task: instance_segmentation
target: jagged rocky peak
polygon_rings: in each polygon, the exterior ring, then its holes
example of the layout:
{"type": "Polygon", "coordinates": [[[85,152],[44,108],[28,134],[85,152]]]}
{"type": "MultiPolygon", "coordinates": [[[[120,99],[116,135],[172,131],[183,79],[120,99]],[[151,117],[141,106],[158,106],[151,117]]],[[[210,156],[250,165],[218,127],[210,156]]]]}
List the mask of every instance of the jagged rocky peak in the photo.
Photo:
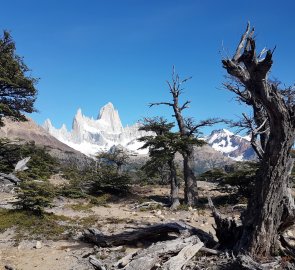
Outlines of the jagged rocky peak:
{"type": "Polygon", "coordinates": [[[218,130],[214,130],[206,139],[207,143],[213,148],[218,151],[231,158],[238,161],[255,159],[255,155],[250,143],[248,137],[244,137],[237,135],[230,131],[225,129],[218,130]]]}
{"type": "Polygon", "coordinates": [[[43,128],[46,130],[50,130],[53,126],[50,119],[46,119],[44,123],[43,124],[43,128]]]}
{"type": "Polygon", "coordinates": [[[82,110],[79,109],[74,117],[72,125],[72,130],[68,132],[64,125],[59,129],[54,128],[49,120],[44,123],[43,127],[52,135],[64,143],[81,152],[89,156],[94,156],[100,151],[108,151],[112,146],[121,144],[124,147],[131,151],[139,152],[143,150],[137,150],[143,145],[137,139],[147,134],[143,131],[139,131],[139,125],[137,124],[123,128],[118,112],[110,102],[101,108],[97,120],[83,115],[82,110]]]}
{"type": "Polygon", "coordinates": [[[105,121],[110,127],[110,131],[116,133],[120,133],[123,131],[123,127],[120,119],[118,111],[116,110],[111,102],[108,103],[100,109],[100,114],[99,112],[98,120],[105,121]]]}

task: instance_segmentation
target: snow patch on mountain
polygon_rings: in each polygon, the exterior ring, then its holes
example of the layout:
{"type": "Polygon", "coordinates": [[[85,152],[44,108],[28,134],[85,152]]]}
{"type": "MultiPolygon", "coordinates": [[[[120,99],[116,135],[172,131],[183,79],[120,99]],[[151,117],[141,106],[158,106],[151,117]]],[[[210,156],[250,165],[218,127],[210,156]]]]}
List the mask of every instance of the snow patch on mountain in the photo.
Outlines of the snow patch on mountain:
{"type": "Polygon", "coordinates": [[[143,144],[136,139],[148,134],[147,132],[139,130],[139,123],[124,128],[121,122],[118,112],[110,102],[101,108],[97,119],[90,118],[82,114],[82,110],[79,108],[73,120],[72,128],[69,132],[64,124],[60,129],[54,127],[49,119],[44,122],[43,127],[50,134],[62,142],[79,151],[89,156],[94,156],[99,152],[108,150],[115,145],[120,145],[130,151],[140,154],[147,154],[148,150],[146,149],[139,149],[143,144]]]}
{"type": "MultiPolygon", "coordinates": [[[[120,145],[132,153],[139,154],[147,154],[149,149],[140,149],[143,145],[143,143],[138,141],[139,138],[148,134],[153,134],[138,130],[141,124],[137,123],[131,126],[123,127],[118,112],[114,107],[112,103],[108,103],[100,109],[97,119],[87,117],[83,114],[81,109],[78,110],[73,120],[72,129],[68,130],[66,126],[62,124],[61,128],[55,128],[49,119],[44,122],[43,127],[47,132],[68,146],[89,156],[94,156],[103,151],[108,151],[111,147],[120,145]]],[[[249,141],[249,137],[242,137],[224,129],[213,131],[210,135],[204,138],[213,149],[223,153],[223,155],[235,160],[238,161],[255,159],[255,155],[253,150],[249,141]]]]}
{"type": "Polygon", "coordinates": [[[223,153],[224,155],[233,159],[237,161],[250,160],[255,159],[255,154],[249,141],[249,136],[243,137],[235,134],[225,129],[221,129],[213,131],[209,136],[208,135],[205,139],[210,146],[216,150],[223,153]]]}

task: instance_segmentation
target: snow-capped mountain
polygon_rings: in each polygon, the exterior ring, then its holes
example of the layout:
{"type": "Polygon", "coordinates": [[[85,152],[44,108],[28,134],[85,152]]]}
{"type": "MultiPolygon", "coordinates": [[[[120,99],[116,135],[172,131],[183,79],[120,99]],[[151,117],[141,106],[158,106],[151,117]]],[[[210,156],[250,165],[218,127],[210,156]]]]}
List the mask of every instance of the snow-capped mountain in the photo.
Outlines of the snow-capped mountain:
{"type": "MultiPolygon", "coordinates": [[[[138,150],[143,144],[136,139],[148,134],[146,131],[139,131],[139,123],[129,126],[123,127],[118,112],[114,107],[112,103],[108,103],[102,107],[97,118],[97,119],[86,117],[88,116],[83,115],[81,109],[78,110],[73,120],[72,129],[68,130],[64,124],[58,129],[54,127],[49,119],[44,122],[43,127],[48,133],[63,143],[78,151],[79,151],[88,156],[94,156],[99,152],[104,151],[108,151],[111,147],[120,145],[132,152],[140,154],[147,154],[147,149],[142,150],[138,150]]],[[[209,136],[204,138],[213,149],[232,159],[239,161],[244,160],[250,160],[256,157],[247,137],[241,137],[225,129],[213,131],[209,136]]]]}
{"type": "Polygon", "coordinates": [[[223,153],[224,155],[233,159],[237,161],[247,160],[251,160],[255,159],[255,154],[252,148],[248,137],[243,137],[235,134],[225,129],[215,130],[208,136],[205,139],[210,146],[216,150],[223,153]]]}
{"type": "Polygon", "coordinates": [[[72,129],[69,131],[65,125],[58,129],[54,127],[49,119],[44,122],[43,127],[50,134],[62,142],[79,151],[89,156],[94,156],[99,152],[108,150],[115,145],[120,145],[132,151],[142,154],[146,154],[148,150],[137,150],[143,145],[137,139],[147,134],[147,132],[139,131],[139,123],[129,126],[123,127],[117,110],[116,111],[112,103],[108,103],[102,107],[97,118],[97,119],[90,118],[82,114],[81,108],[78,110],[73,120],[72,129]]]}

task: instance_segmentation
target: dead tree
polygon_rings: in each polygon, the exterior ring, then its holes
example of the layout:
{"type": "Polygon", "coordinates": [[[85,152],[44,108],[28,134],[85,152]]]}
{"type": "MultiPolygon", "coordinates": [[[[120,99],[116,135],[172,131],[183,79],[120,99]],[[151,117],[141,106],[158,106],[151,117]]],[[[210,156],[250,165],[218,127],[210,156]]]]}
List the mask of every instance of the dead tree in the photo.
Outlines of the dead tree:
{"type": "MultiPolygon", "coordinates": [[[[180,134],[184,140],[188,142],[192,137],[193,139],[198,132],[199,128],[212,125],[221,121],[218,119],[210,119],[200,122],[196,124],[191,118],[185,118],[182,113],[184,109],[188,108],[191,101],[187,101],[180,105],[179,98],[183,91],[182,85],[191,78],[180,79],[179,75],[175,73],[175,70],[173,66],[172,80],[171,82],[167,81],[172,98],[172,102],[163,102],[151,103],[150,106],[151,107],[155,105],[165,105],[169,106],[173,108],[174,116],[176,120],[179,130],[180,134]]],[[[185,186],[184,190],[185,202],[187,205],[192,206],[196,204],[198,195],[197,188],[197,181],[196,177],[194,173],[194,144],[187,143],[183,149],[182,149],[181,153],[183,157],[183,170],[185,186]]],[[[199,147],[205,143],[199,143],[199,147]]]]}
{"type": "MultiPolygon", "coordinates": [[[[222,60],[223,66],[231,77],[245,88],[243,94],[247,95],[243,102],[253,107],[257,133],[261,129],[267,129],[266,136],[260,140],[261,145],[260,150],[260,167],[257,172],[254,191],[249,201],[247,209],[242,218],[242,231],[235,247],[236,251],[249,254],[256,258],[269,256],[276,253],[280,245],[279,241],[284,231],[294,224],[295,211],[294,202],[289,189],[289,176],[293,165],[293,161],[290,154],[295,137],[295,120],[294,89],[289,89],[289,91],[281,91],[276,83],[272,82],[268,79],[268,75],[273,63],[272,57],[274,51],[265,49],[259,54],[256,53],[256,45],[254,37],[254,28],[250,30],[250,26],[248,23],[246,31],[243,35],[235,53],[232,59],[226,59],[222,60]]],[[[232,84],[227,88],[232,91],[230,88],[232,84]]]]}

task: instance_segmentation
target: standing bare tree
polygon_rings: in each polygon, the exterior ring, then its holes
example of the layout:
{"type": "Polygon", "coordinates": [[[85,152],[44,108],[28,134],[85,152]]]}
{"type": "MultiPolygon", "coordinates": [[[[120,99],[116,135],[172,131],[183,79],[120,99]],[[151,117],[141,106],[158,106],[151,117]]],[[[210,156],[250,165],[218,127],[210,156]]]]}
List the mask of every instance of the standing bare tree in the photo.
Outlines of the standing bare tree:
{"type": "Polygon", "coordinates": [[[294,202],[289,189],[289,178],[293,165],[293,160],[291,156],[291,150],[295,137],[295,117],[294,88],[281,90],[278,84],[269,80],[268,76],[273,63],[273,51],[264,49],[257,55],[254,36],[254,28],[250,29],[250,23],[243,35],[234,55],[231,59],[222,60],[223,66],[233,79],[231,83],[226,84],[227,89],[236,93],[242,101],[253,108],[253,121],[245,116],[245,121],[252,130],[252,144],[260,159],[260,167],[257,172],[253,194],[249,200],[248,206],[242,218],[242,223],[235,247],[237,251],[247,253],[256,258],[269,256],[276,253],[281,246],[280,241],[284,245],[283,232],[295,222],[295,211],[294,202]]]}
{"type": "Polygon", "coordinates": [[[192,118],[185,118],[182,113],[184,109],[188,108],[191,101],[187,101],[180,105],[179,98],[183,91],[183,84],[188,81],[191,77],[184,79],[180,79],[179,75],[175,73],[175,70],[173,66],[172,80],[171,82],[167,81],[172,98],[172,102],[163,102],[151,103],[150,106],[151,107],[155,105],[165,105],[169,106],[173,108],[174,116],[177,122],[180,134],[183,139],[187,141],[186,147],[181,151],[183,158],[183,170],[185,186],[184,190],[185,202],[187,205],[192,206],[196,204],[198,195],[197,188],[197,181],[196,177],[194,173],[194,145],[189,143],[190,139],[194,137],[199,134],[199,128],[206,126],[210,126],[221,121],[218,119],[209,119],[195,123],[192,118]]]}

